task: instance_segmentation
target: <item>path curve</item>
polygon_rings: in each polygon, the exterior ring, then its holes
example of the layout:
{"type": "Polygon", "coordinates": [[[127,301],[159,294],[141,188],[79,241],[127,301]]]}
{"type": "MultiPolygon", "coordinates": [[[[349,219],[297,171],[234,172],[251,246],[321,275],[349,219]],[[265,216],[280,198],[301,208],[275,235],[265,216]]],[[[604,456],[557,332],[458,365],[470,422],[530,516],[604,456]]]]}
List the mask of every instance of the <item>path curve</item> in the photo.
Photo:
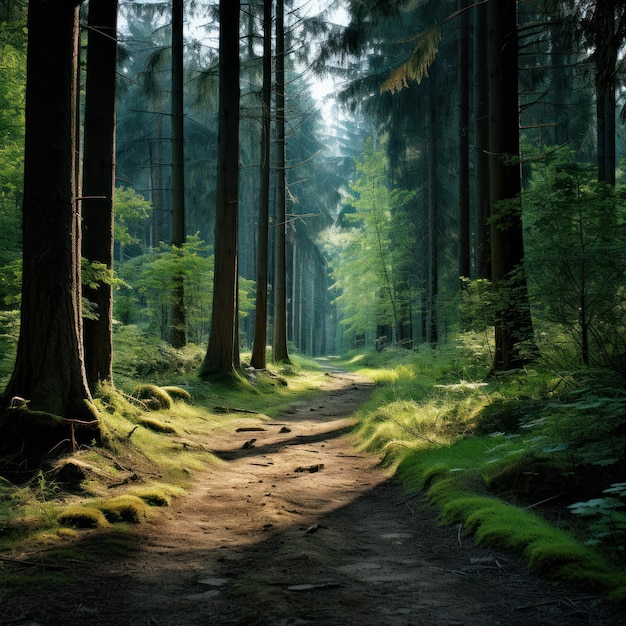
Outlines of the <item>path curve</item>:
{"type": "Polygon", "coordinates": [[[369,395],[373,383],[353,374],[329,372],[323,395],[311,403],[297,403],[280,418],[266,423],[247,416],[211,434],[210,447],[224,462],[208,470],[196,483],[188,497],[176,501],[171,508],[133,531],[134,552],[128,556],[126,541],[123,559],[112,552],[96,565],[77,564],[77,583],[72,595],[41,599],[41,611],[32,613],[38,624],[179,626],[244,624],[270,626],[304,624],[354,626],[452,626],[605,625],[620,624],[620,617],[591,597],[560,591],[528,574],[524,562],[474,546],[454,528],[438,526],[433,513],[416,498],[407,499],[397,482],[378,466],[378,458],[357,451],[351,431],[354,424],[353,412],[369,395]]]}

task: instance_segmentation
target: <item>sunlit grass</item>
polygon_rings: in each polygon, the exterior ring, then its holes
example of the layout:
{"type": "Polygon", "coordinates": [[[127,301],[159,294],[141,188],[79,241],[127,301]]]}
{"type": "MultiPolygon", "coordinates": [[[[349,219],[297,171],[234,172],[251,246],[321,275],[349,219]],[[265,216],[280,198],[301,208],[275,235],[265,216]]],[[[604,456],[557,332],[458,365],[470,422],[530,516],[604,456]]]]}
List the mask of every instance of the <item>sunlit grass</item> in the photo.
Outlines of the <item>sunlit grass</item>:
{"type": "MultiPolygon", "coordinates": [[[[34,548],[50,550],[86,527],[106,529],[107,534],[122,524],[142,522],[151,508],[169,506],[174,498],[185,495],[196,475],[212,465],[225,463],[210,451],[211,434],[219,430],[232,430],[242,415],[261,424],[289,408],[292,403],[320,393],[319,388],[328,380],[317,362],[295,355],[290,364],[259,371],[243,370],[249,381],[249,388],[202,382],[195,374],[192,365],[198,362],[197,349],[191,349],[175,355],[177,367],[140,380],[122,376],[119,386],[101,385],[95,397],[105,436],[105,444],[77,450],[70,458],[60,460],[54,467],[46,468],[21,488],[0,478],[0,549],[7,551],[27,551],[34,548]],[[58,470],[70,462],[78,478],[76,484],[68,484],[59,480],[58,470]],[[144,400],[161,396],[162,390],[168,399],[151,410],[144,400]],[[131,396],[139,381],[144,384],[141,393],[131,396]],[[150,476],[158,476],[158,481],[150,480],[150,476]]],[[[156,358],[154,352],[146,344],[132,359],[133,368],[149,371],[156,358]]]]}
{"type": "MultiPolygon", "coordinates": [[[[529,445],[537,445],[529,431],[518,433],[518,429],[542,407],[541,401],[549,400],[557,387],[566,385],[549,370],[523,370],[494,377],[487,377],[488,369],[480,356],[474,363],[462,359],[449,348],[439,353],[429,349],[416,352],[390,350],[375,354],[350,356],[347,366],[375,380],[377,388],[358,414],[357,432],[362,449],[378,454],[386,465],[393,467],[409,492],[423,492],[430,504],[439,510],[442,523],[456,524],[482,544],[519,552],[527,558],[530,567],[540,574],[601,590],[615,600],[626,598],[626,574],[604,554],[584,544],[581,538],[543,518],[538,512],[499,497],[490,491],[491,480],[501,471],[523,460],[529,445]]],[[[464,350],[471,344],[460,341],[464,350]]]]}

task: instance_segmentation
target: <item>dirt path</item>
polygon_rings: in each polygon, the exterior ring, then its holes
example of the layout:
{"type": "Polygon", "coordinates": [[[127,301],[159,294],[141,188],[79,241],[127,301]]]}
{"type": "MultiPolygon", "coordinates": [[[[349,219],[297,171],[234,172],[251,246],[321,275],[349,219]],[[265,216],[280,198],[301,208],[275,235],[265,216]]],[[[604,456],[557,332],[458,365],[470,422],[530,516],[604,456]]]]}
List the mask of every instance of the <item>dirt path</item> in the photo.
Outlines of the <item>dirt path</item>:
{"type": "Polygon", "coordinates": [[[0,623],[52,625],[202,625],[257,624],[265,626],[296,624],[343,625],[514,625],[621,624],[621,618],[596,602],[597,598],[559,591],[527,574],[521,561],[475,547],[454,528],[439,528],[432,513],[422,506],[418,498],[407,499],[397,483],[377,467],[377,458],[356,452],[349,432],[354,420],[349,415],[369,395],[371,383],[352,375],[331,373],[322,399],[295,407],[278,420],[260,425],[257,419],[243,418],[227,430],[211,434],[211,448],[225,461],[198,482],[190,495],[125,538],[121,558],[110,548],[99,564],[76,563],[76,585],[70,594],[43,595],[31,603],[22,620],[14,618],[0,623]]]}

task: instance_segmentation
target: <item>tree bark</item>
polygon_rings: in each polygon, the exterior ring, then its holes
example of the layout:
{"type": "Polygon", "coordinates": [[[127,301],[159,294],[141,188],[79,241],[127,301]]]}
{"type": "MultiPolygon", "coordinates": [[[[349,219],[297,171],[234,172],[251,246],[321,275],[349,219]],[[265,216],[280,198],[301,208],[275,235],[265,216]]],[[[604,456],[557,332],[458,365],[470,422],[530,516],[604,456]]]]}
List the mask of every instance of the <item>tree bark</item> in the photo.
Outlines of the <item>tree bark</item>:
{"type": "Polygon", "coordinates": [[[437,164],[438,160],[437,147],[437,108],[434,90],[434,85],[431,84],[429,110],[429,151],[428,174],[428,281],[427,289],[428,302],[426,336],[426,341],[435,346],[438,341],[438,325],[436,304],[438,295],[439,244],[438,191],[438,179],[437,164]]]}
{"type": "Polygon", "coordinates": [[[458,50],[459,116],[458,120],[459,134],[459,177],[458,181],[459,199],[459,276],[470,278],[470,208],[469,185],[469,31],[469,15],[466,9],[469,0],[458,0],[458,9],[460,14],[458,50]]]}
{"type": "Polygon", "coordinates": [[[276,143],[277,147],[276,180],[276,221],[274,291],[274,309],[272,354],[274,363],[289,362],[287,343],[287,315],[286,258],[286,178],[285,155],[285,61],[284,0],[278,0],[276,12],[276,143]]]}
{"type": "Polygon", "coordinates": [[[260,186],[256,279],[255,327],[251,363],[253,367],[261,369],[266,367],[267,325],[268,313],[267,309],[268,291],[268,278],[269,214],[271,123],[271,92],[272,70],[272,12],[273,0],[264,0],[263,20],[263,74],[262,97],[262,120],[260,186]]]}
{"type": "Polygon", "coordinates": [[[220,95],[218,131],[218,168],[216,198],[216,208],[214,286],[211,329],[207,352],[200,371],[200,376],[230,375],[240,368],[237,295],[238,286],[237,271],[238,222],[239,108],[239,64],[239,19],[240,3],[229,0],[219,0],[220,22],[219,56],[220,60],[220,95]]]}
{"type": "Polygon", "coordinates": [[[29,38],[27,60],[26,125],[24,164],[23,235],[23,264],[21,326],[14,372],[0,400],[0,447],[3,470],[32,470],[46,457],[58,454],[70,445],[101,439],[97,412],[91,401],[83,359],[81,303],[81,212],[76,196],[76,175],[77,143],[75,118],[77,114],[76,77],[78,66],[78,3],[68,1],[51,3],[44,0],[31,0],[28,9],[29,38]]]}
{"type": "Polygon", "coordinates": [[[487,5],[480,5],[473,8],[475,49],[474,60],[474,104],[475,126],[475,182],[476,262],[476,278],[491,279],[491,259],[490,232],[488,221],[490,211],[489,186],[489,136],[487,40],[487,5]]]}
{"type": "MultiPolygon", "coordinates": [[[[84,143],[82,204],[83,220],[83,256],[90,262],[102,263],[109,271],[113,272],[114,232],[115,147],[117,28],[118,0],[91,0],[89,4],[88,28],[87,73],[85,96],[84,143]]],[[[84,331],[85,363],[88,381],[92,391],[100,381],[112,381],[112,280],[99,281],[97,288],[83,287],[83,296],[95,305],[96,319],[84,319],[84,331]]]]}
{"type": "Polygon", "coordinates": [[[501,296],[501,305],[496,317],[494,370],[505,370],[522,365],[526,361],[520,350],[520,342],[532,340],[533,333],[523,263],[524,250],[520,201],[521,175],[519,140],[518,76],[517,5],[515,0],[500,0],[488,4],[489,50],[489,64],[490,166],[491,240],[492,279],[501,296]]]}
{"type": "Polygon", "coordinates": [[[29,5],[28,23],[29,37],[27,65],[26,118],[23,215],[23,268],[21,326],[15,367],[4,397],[9,398],[18,395],[31,401],[28,407],[62,416],[80,417],[85,415],[85,400],[90,400],[83,358],[80,275],[80,208],[76,201],[75,163],[77,146],[74,121],[76,116],[75,75],[77,70],[78,2],[66,1],[52,4],[43,0],[33,0],[29,5]]]}
{"type": "MultiPolygon", "coordinates": [[[[184,170],[184,97],[183,90],[184,80],[183,57],[183,11],[184,5],[183,0],[172,0],[172,37],[171,58],[172,94],[171,101],[172,123],[172,205],[171,242],[172,246],[180,251],[185,241],[185,193],[184,170]]],[[[186,316],[184,296],[184,278],[182,274],[178,274],[173,277],[172,303],[170,315],[170,331],[169,342],[175,348],[182,348],[187,344],[186,327],[186,316]]]]}

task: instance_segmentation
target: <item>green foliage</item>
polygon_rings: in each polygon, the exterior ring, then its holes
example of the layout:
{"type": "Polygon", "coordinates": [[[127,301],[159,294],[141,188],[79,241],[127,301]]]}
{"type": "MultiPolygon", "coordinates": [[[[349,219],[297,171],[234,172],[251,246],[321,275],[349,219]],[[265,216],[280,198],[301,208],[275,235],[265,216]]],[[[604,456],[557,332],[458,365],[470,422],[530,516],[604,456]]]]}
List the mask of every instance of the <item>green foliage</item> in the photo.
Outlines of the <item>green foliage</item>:
{"type": "Polygon", "coordinates": [[[174,279],[182,277],[187,324],[187,335],[190,341],[198,344],[203,343],[208,333],[210,319],[213,282],[213,258],[207,245],[196,236],[190,236],[180,249],[164,244],[123,264],[117,271],[126,284],[115,298],[114,316],[125,324],[138,323],[147,328],[154,334],[164,339],[169,335],[169,316],[173,298],[174,279]]]}
{"type": "Polygon", "coordinates": [[[125,187],[115,187],[114,208],[115,213],[114,236],[116,243],[123,247],[135,243],[139,242],[141,238],[138,231],[143,221],[151,215],[153,209],[151,203],[147,200],[143,196],[132,189],[125,187]]]}
{"type": "Polygon", "coordinates": [[[156,340],[143,330],[136,326],[114,326],[113,340],[114,344],[113,365],[117,381],[129,380],[128,386],[132,388],[138,380],[161,380],[166,379],[170,380],[173,375],[182,376],[195,374],[198,370],[204,356],[204,348],[191,344],[180,350],[172,348],[169,344],[156,340]]]}
{"type": "MultiPolygon", "coordinates": [[[[377,363],[377,389],[359,415],[358,433],[363,448],[379,453],[387,464],[392,464],[409,491],[423,491],[432,505],[440,509],[442,522],[459,524],[479,542],[523,553],[536,572],[607,591],[614,598],[623,596],[626,580],[619,568],[624,558],[626,484],[623,480],[626,444],[626,397],[618,377],[606,372],[585,371],[558,377],[538,371],[513,372],[491,380],[461,379],[460,358],[449,348],[409,354],[400,364],[394,351],[351,356],[353,365],[377,363]]],[[[459,354],[474,343],[472,337],[456,338],[459,354]]]]}
{"type": "Polygon", "coordinates": [[[0,294],[2,294],[2,303],[6,308],[12,308],[21,302],[22,263],[20,257],[16,259],[10,260],[0,266],[0,294]]]}
{"type": "Polygon", "coordinates": [[[626,561],[626,513],[617,510],[626,507],[626,483],[614,483],[608,488],[603,490],[603,494],[610,494],[601,498],[596,498],[582,502],[576,502],[568,507],[574,514],[593,519],[588,527],[591,537],[586,541],[587,545],[603,545],[608,549],[617,552],[622,560],[626,561]]]}
{"type": "Polygon", "coordinates": [[[557,324],[570,335],[576,347],[579,361],[586,365],[624,369],[626,325],[626,187],[609,185],[597,182],[594,168],[571,162],[569,153],[560,151],[551,153],[534,163],[531,187],[523,196],[524,216],[526,231],[526,266],[535,314],[538,318],[557,324]]]}
{"type": "MultiPolygon", "coordinates": [[[[112,270],[107,267],[104,263],[93,261],[91,262],[83,257],[81,260],[81,278],[83,286],[87,286],[92,289],[96,289],[103,284],[115,285],[119,287],[123,282],[115,278],[112,270]]],[[[99,317],[95,304],[84,297],[82,299],[82,314],[84,319],[90,319],[95,320],[99,317]]]]}
{"type": "Polygon", "coordinates": [[[460,328],[463,332],[471,331],[482,332],[492,329],[495,323],[497,307],[495,300],[495,295],[491,281],[484,279],[471,280],[462,276],[457,306],[459,314],[460,328]]]}
{"type": "Polygon", "coordinates": [[[12,22],[0,23],[0,111],[0,302],[10,306],[18,302],[19,280],[14,280],[19,267],[19,254],[21,239],[21,201],[23,190],[24,111],[26,60],[25,12],[21,9],[14,11],[12,22]]]}
{"type": "Polygon", "coordinates": [[[14,362],[19,333],[20,315],[18,310],[8,311],[0,311],[0,386],[4,386],[5,379],[7,379],[12,370],[14,362]]]}
{"type": "Polygon", "coordinates": [[[364,155],[356,163],[357,177],[350,187],[351,192],[343,220],[347,228],[338,232],[328,233],[326,250],[331,260],[332,275],[338,295],[335,301],[343,316],[342,324],[348,333],[369,334],[378,326],[390,326],[399,338],[401,324],[410,322],[410,304],[415,292],[410,281],[413,253],[416,242],[415,230],[408,208],[416,193],[391,187],[385,141],[380,141],[376,147],[370,138],[366,143],[364,155]]]}
{"type": "MultiPolygon", "coordinates": [[[[118,269],[119,278],[115,283],[118,289],[114,301],[114,317],[124,324],[138,324],[151,334],[166,340],[169,336],[169,318],[174,297],[174,284],[182,279],[187,328],[186,332],[189,342],[199,345],[205,343],[209,333],[213,286],[213,258],[210,247],[196,235],[191,235],[180,248],[164,244],[124,263],[118,269]]],[[[244,318],[254,307],[255,282],[239,277],[239,314],[244,318]]]]}

